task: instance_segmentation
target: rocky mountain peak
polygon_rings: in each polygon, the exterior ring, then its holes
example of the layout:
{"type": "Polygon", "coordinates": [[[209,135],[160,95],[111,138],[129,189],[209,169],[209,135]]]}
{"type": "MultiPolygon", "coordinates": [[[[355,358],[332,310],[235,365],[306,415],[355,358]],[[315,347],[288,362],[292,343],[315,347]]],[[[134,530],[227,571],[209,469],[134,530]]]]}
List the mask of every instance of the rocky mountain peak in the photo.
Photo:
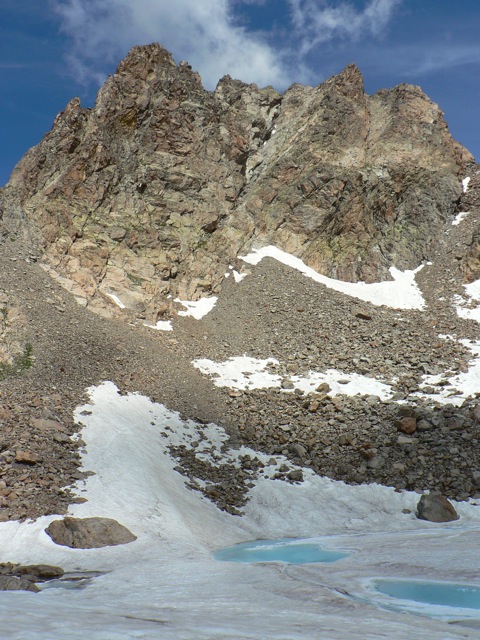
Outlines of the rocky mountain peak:
{"type": "Polygon", "coordinates": [[[413,268],[428,257],[439,243],[444,225],[455,215],[466,170],[474,161],[468,151],[451,138],[441,110],[417,87],[404,85],[367,96],[359,69],[353,64],[317,87],[293,85],[283,94],[224,76],[213,93],[205,90],[197,73],[185,61],[177,65],[169,52],[157,44],[133,48],[99,92],[93,109],[84,109],[75,98],[57,118],[50,133],[20,161],[1,197],[4,227],[22,231],[41,255],[45,267],[83,303],[106,316],[118,313],[112,295],[126,307],[125,315],[155,320],[175,312],[174,298],[193,299],[220,292],[227,269],[242,251],[271,243],[291,252],[322,273],[343,279],[372,281],[389,278],[388,267],[413,268]]]}
{"type": "Polygon", "coordinates": [[[345,69],[325,82],[324,84],[338,92],[353,99],[363,99],[365,94],[363,77],[359,68],[354,64],[349,64],[345,69]]]}
{"type": "Polygon", "coordinates": [[[474,159],[470,152],[451,137],[441,109],[417,86],[409,84],[402,84],[390,89],[382,89],[370,98],[372,110],[379,122],[374,133],[375,152],[385,153],[386,147],[390,147],[394,151],[396,163],[417,164],[427,169],[440,170],[447,169],[456,172],[465,172],[467,167],[473,163],[474,159]]]}
{"type": "Polygon", "coordinates": [[[199,74],[193,71],[191,65],[186,61],[181,61],[177,66],[170,52],[157,43],[134,47],[119,65],[114,75],[115,80],[127,93],[132,94],[136,88],[145,85],[150,85],[154,91],[174,84],[190,85],[189,90],[203,89],[199,74]]]}
{"type": "Polygon", "coordinates": [[[97,118],[106,121],[114,111],[119,113],[121,121],[129,127],[136,126],[137,120],[148,109],[155,109],[164,103],[172,108],[187,99],[194,99],[197,94],[204,100],[204,91],[199,74],[193,72],[188,62],[175,63],[170,53],[158,44],[134,47],[127,56],[119,65],[115,74],[109,77],[98,93],[94,111],[97,118]]]}
{"type": "Polygon", "coordinates": [[[115,73],[119,75],[125,74],[143,77],[153,74],[158,75],[162,69],[164,73],[177,68],[176,64],[171,53],[158,43],[154,43],[147,45],[134,46],[123,60],[119,64],[115,73]]]}

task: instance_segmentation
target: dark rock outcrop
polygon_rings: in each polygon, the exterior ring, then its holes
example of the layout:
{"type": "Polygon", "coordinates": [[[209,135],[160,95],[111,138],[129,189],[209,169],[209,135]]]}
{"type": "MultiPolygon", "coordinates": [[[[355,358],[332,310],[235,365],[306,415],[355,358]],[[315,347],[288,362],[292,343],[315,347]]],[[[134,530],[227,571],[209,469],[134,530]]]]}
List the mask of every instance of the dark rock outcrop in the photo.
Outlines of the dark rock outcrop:
{"type": "Polygon", "coordinates": [[[64,519],[53,521],[45,530],[46,532],[56,544],[81,549],[96,548],[126,544],[137,539],[129,530],[115,520],[107,518],[94,517],[81,519],[79,518],[65,517],[64,519]]]}
{"type": "Polygon", "coordinates": [[[389,277],[388,267],[413,268],[430,256],[445,222],[451,220],[462,192],[461,180],[474,158],[450,136],[441,111],[417,86],[403,85],[367,96],[359,70],[353,65],[317,87],[293,85],[282,95],[270,87],[263,89],[224,76],[213,93],[203,89],[199,76],[184,64],[177,66],[168,52],[157,44],[134,48],[99,92],[94,109],[83,108],[75,98],[56,119],[50,133],[20,161],[0,198],[4,227],[21,231],[42,254],[45,267],[83,303],[108,316],[117,309],[109,296],[116,295],[130,314],[154,320],[173,311],[172,298],[193,299],[220,291],[227,265],[255,245],[273,244],[295,254],[322,273],[343,279],[372,281],[389,277]]]}

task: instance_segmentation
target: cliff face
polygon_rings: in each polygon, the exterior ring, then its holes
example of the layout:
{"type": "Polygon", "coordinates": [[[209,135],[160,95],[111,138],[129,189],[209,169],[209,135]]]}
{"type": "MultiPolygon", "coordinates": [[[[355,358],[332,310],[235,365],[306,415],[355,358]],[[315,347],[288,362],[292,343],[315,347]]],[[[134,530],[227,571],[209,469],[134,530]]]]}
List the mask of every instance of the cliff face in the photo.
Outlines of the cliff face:
{"type": "Polygon", "coordinates": [[[1,197],[4,226],[22,233],[40,250],[46,267],[82,302],[107,315],[115,311],[108,294],[114,294],[135,314],[153,321],[170,310],[172,298],[192,299],[218,292],[228,265],[253,246],[273,244],[293,253],[324,274],[348,280],[374,280],[388,278],[388,267],[412,268],[431,254],[445,222],[452,218],[462,192],[461,181],[474,158],[450,136],[440,109],[417,87],[405,85],[366,96],[360,71],[353,65],[316,88],[294,85],[281,95],[270,87],[263,89],[224,76],[213,93],[205,90],[198,75],[185,63],[176,64],[159,44],[134,48],[100,90],[93,110],[82,108],[78,99],[73,99],[55,121],[52,130],[20,161],[1,197]]]}

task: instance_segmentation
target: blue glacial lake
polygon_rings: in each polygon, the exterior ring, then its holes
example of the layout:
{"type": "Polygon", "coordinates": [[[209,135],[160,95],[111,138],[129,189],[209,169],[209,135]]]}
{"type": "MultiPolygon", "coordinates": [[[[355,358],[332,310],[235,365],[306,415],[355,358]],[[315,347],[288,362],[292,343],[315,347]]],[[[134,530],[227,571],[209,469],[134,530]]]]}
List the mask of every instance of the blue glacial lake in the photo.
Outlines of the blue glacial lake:
{"type": "Polygon", "coordinates": [[[247,542],[228,547],[215,552],[214,556],[215,560],[223,561],[245,563],[280,562],[294,564],[319,563],[329,563],[337,561],[350,555],[350,553],[323,549],[319,543],[306,540],[288,539],[279,539],[275,540],[260,540],[247,542]]]}
{"type": "Polygon", "coordinates": [[[464,584],[421,581],[416,581],[383,579],[379,579],[374,582],[374,588],[381,593],[397,599],[406,600],[434,605],[463,608],[480,609],[480,587],[464,584]]]}

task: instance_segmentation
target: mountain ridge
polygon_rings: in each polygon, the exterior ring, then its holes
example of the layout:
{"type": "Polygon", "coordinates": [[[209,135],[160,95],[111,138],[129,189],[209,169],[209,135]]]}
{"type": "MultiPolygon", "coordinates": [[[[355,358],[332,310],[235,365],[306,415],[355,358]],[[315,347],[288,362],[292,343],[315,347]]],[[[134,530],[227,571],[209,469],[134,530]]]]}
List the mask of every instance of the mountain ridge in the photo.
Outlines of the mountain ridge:
{"type": "MultiPolygon", "coordinates": [[[[204,91],[198,75],[185,63],[175,64],[163,47],[135,47],[100,91],[94,109],[86,110],[75,98],[57,118],[51,132],[22,159],[0,197],[2,215],[1,248],[2,361],[10,366],[32,346],[30,366],[2,381],[0,415],[4,430],[0,520],[67,512],[72,497],[68,488],[86,472],[78,468],[81,443],[68,437],[82,427],[72,421],[73,409],[83,402],[85,389],[111,379],[122,393],[142,393],[189,418],[226,427],[232,444],[259,447],[270,455],[283,455],[316,473],[351,483],[379,482],[399,489],[436,490],[461,501],[479,495],[479,401],[475,394],[461,395],[456,376],[474,369],[478,324],[468,313],[477,309],[462,285],[479,276],[480,175],[471,155],[450,137],[439,108],[416,87],[405,85],[366,97],[360,72],[354,65],[317,87],[292,86],[284,95],[224,77],[213,92],[204,91]],[[239,259],[252,249],[272,244],[301,259],[311,268],[338,280],[391,281],[390,266],[413,271],[425,303],[422,309],[396,309],[372,304],[333,290],[268,257],[254,267],[239,259]],[[243,354],[258,361],[274,357],[282,387],[262,390],[219,387],[192,364],[200,359],[224,363],[243,354]],[[391,397],[334,395],[325,385],[303,393],[292,380],[335,368],[344,386],[355,373],[391,387],[391,397]],[[180,301],[204,296],[218,298],[215,308],[201,320],[179,316],[180,301]],[[404,404],[418,430],[406,435],[396,427],[404,404]],[[160,319],[172,319],[173,332],[154,331],[150,326],[160,319]]],[[[170,451],[192,486],[233,514],[242,506],[252,473],[261,473],[254,460],[244,460],[242,471],[227,465],[206,468],[194,448],[170,451]]],[[[287,465],[278,477],[295,483],[301,477],[287,465]]]]}
{"type": "Polygon", "coordinates": [[[220,292],[228,265],[251,247],[273,244],[302,258],[309,266],[326,275],[352,281],[389,279],[388,267],[413,268],[428,258],[445,223],[454,216],[462,192],[461,180],[475,159],[450,136],[441,111],[417,86],[403,85],[366,96],[360,71],[353,65],[316,87],[293,85],[283,94],[223,77],[213,93],[203,89],[200,78],[185,61],[178,65],[160,44],[133,48],[99,92],[93,109],[83,109],[75,98],[56,119],[51,132],[19,162],[2,194],[3,222],[20,228],[33,238],[45,264],[82,303],[105,315],[116,315],[110,294],[118,297],[133,316],[153,321],[176,314],[175,298],[194,299],[220,292]]]}

